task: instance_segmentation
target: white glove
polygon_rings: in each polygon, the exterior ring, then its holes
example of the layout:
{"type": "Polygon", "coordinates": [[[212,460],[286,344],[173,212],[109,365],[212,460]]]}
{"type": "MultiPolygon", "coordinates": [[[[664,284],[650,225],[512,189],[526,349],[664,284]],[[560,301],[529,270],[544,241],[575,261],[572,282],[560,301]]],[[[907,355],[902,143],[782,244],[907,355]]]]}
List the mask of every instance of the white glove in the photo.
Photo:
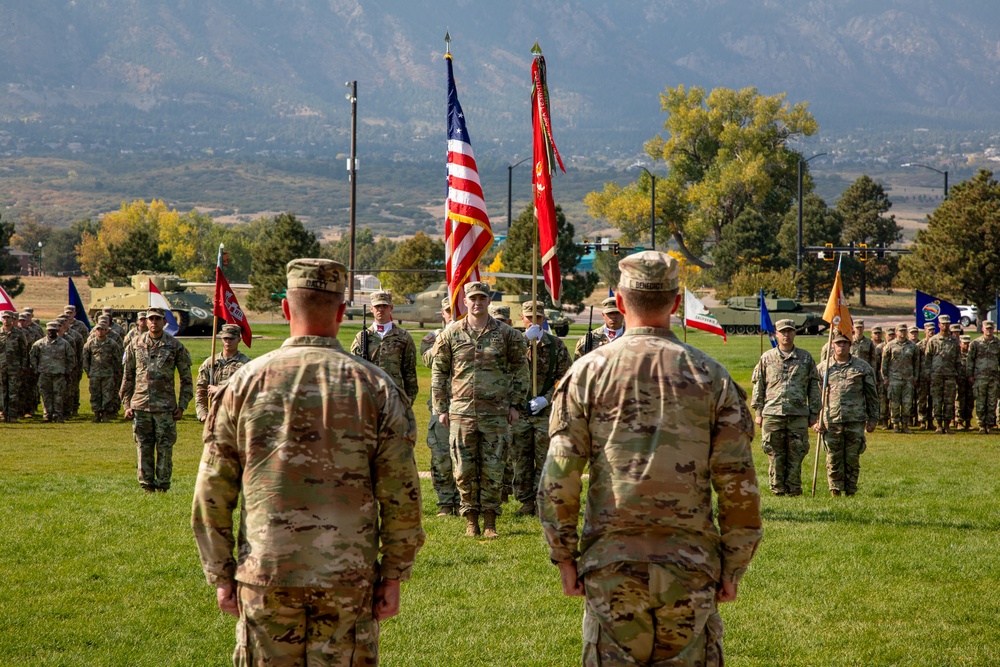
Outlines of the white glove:
{"type": "Polygon", "coordinates": [[[540,326],[536,324],[533,324],[526,329],[525,333],[525,337],[528,341],[535,340],[541,340],[543,332],[540,326]]]}
{"type": "Polygon", "coordinates": [[[529,410],[531,415],[537,415],[549,405],[548,400],[543,396],[539,396],[529,401],[529,410]]]}

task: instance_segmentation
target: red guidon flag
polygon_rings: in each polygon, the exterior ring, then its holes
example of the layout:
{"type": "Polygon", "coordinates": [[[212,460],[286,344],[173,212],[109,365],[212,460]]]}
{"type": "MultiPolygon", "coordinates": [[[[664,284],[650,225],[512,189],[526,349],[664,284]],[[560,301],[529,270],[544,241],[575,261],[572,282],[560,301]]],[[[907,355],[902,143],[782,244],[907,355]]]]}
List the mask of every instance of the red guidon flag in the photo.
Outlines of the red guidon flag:
{"type": "Polygon", "coordinates": [[[214,304],[214,315],[222,319],[227,323],[240,326],[242,334],[242,339],[245,345],[250,349],[252,341],[252,335],[249,323],[233,291],[223,273],[221,267],[217,265],[216,272],[216,286],[214,304]]]}
{"type": "Polygon", "coordinates": [[[544,280],[556,308],[560,308],[561,292],[561,276],[556,252],[557,232],[556,212],[551,186],[555,162],[565,174],[565,169],[553,140],[549,111],[545,61],[537,44],[532,50],[535,55],[532,65],[532,103],[533,147],[534,168],[532,174],[534,197],[534,211],[538,226],[544,280]]]}
{"type": "Polygon", "coordinates": [[[727,342],[727,337],[725,331],[716,319],[699,299],[685,287],[684,312],[684,323],[685,327],[690,327],[711,333],[722,336],[725,342],[727,342]]]}

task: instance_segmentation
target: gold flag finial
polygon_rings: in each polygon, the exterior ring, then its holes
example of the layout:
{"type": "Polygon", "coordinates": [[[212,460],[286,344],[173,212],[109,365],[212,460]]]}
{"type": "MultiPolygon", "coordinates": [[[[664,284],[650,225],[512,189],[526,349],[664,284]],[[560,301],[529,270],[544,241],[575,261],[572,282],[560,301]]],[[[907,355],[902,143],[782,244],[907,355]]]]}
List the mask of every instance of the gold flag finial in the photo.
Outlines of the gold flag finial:
{"type": "Polygon", "coordinates": [[[542,51],[539,45],[537,39],[534,45],[531,49],[531,53],[535,55],[541,55],[542,51]]]}
{"type": "Polygon", "coordinates": [[[445,40],[446,44],[446,56],[450,56],[450,47],[451,39],[449,31],[446,30],[445,40]]]}

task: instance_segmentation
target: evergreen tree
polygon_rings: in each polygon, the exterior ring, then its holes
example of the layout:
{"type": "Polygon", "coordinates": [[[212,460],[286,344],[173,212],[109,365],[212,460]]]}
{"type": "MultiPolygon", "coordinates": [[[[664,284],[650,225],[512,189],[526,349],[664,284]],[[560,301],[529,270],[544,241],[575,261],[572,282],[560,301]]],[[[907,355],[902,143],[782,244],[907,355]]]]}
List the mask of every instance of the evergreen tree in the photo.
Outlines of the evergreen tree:
{"type": "MultiPolygon", "coordinates": [[[[902,232],[893,215],[885,215],[892,205],[882,185],[864,174],[845,190],[837,205],[837,210],[843,220],[841,243],[867,244],[870,248],[879,245],[892,246],[902,238],[902,232]]],[[[869,283],[889,288],[898,271],[898,263],[895,257],[876,259],[873,253],[868,253],[869,261],[861,262],[858,258],[845,260],[845,265],[850,264],[849,270],[843,273],[845,287],[855,285],[859,288],[860,306],[866,306],[866,290],[869,283]]]]}
{"type": "MultiPolygon", "coordinates": [[[[811,192],[803,198],[803,245],[808,246],[822,246],[828,243],[840,246],[843,221],[836,209],[829,208],[822,198],[811,192]]],[[[836,262],[825,261],[813,254],[803,256],[802,271],[799,281],[808,301],[815,302],[829,292],[832,287],[836,271],[836,262]]],[[[798,240],[798,216],[797,207],[793,207],[786,215],[778,236],[782,256],[790,266],[795,266],[798,240]]]]}
{"type": "Polygon", "coordinates": [[[12,298],[16,297],[23,291],[24,287],[20,277],[20,266],[9,253],[10,239],[16,232],[14,223],[0,220],[0,285],[8,294],[12,298]],[[12,276],[8,278],[1,278],[6,275],[12,276]]]}
{"type": "Polygon", "coordinates": [[[767,219],[755,210],[746,209],[732,223],[723,229],[721,240],[712,252],[714,262],[713,277],[717,282],[726,282],[741,268],[752,267],[759,271],[768,271],[784,268],[788,262],[781,256],[778,235],[780,224],[777,219],[767,219]]]}
{"type": "Polygon", "coordinates": [[[414,236],[400,243],[384,265],[386,269],[430,270],[426,273],[411,272],[403,273],[386,273],[379,275],[383,285],[397,295],[411,295],[423,291],[431,284],[443,281],[443,274],[436,271],[443,269],[445,249],[443,241],[432,239],[421,231],[414,236]]]}
{"type": "Polygon", "coordinates": [[[253,271],[251,278],[253,286],[248,296],[248,307],[253,310],[277,312],[280,308],[280,302],[271,298],[272,294],[284,292],[287,284],[286,275],[286,264],[293,259],[309,257],[320,257],[321,250],[315,234],[305,229],[301,222],[291,213],[283,213],[274,217],[272,223],[268,225],[252,249],[253,271]]]}

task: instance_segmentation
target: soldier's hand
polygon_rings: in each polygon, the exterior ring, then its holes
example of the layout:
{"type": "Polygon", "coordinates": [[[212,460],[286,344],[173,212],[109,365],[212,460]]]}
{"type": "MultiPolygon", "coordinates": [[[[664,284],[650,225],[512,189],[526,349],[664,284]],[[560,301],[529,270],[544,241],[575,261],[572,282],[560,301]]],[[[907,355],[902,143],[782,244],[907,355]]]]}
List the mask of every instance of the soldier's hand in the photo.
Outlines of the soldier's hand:
{"type": "Polygon", "coordinates": [[[814,431],[818,434],[823,433],[827,430],[825,426],[821,422],[817,421],[812,427],[814,431]]]}
{"type": "Polygon", "coordinates": [[[181,419],[183,415],[183,410],[179,407],[173,411],[173,419],[176,421],[181,419]]]}
{"type": "Polygon", "coordinates": [[[519,413],[517,409],[513,407],[509,407],[508,424],[512,425],[517,422],[519,418],[519,413]]]}
{"type": "Polygon", "coordinates": [[[234,586],[231,583],[217,584],[217,603],[220,610],[235,617],[239,617],[238,605],[234,586]]]}
{"type": "Polygon", "coordinates": [[[127,408],[124,412],[124,418],[128,420],[130,420],[134,418],[134,410],[131,408],[127,408]]]}
{"type": "Polygon", "coordinates": [[[578,573],[575,561],[561,562],[558,564],[563,592],[567,596],[584,596],[585,593],[583,583],[579,580],[578,573]]]}
{"type": "Polygon", "coordinates": [[[446,427],[450,427],[449,417],[448,413],[443,413],[438,416],[439,423],[446,427]]]}
{"type": "Polygon", "coordinates": [[[758,413],[755,417],[755,422],[759,427],[762,426],[763,421],[763,417],[762,415],[758,413]]]}
{"type": "Polygon", "coordinates": [[[737,597],[738,584],[736,582],[723,580],[717,592],[717,602],[719,603],[736,601],[737,597]]]}
{"type": "Polygon", "coordinates": [[[877,425],[877,421],[870,421],[868,422],[867,422],[865,430],[870,433],[875,431],[877,425]]]}
{"type": "Polygon", "coordinates": [[[382,579],[378,584],[374,592],[374,596],[373,613],[376,620],[380,622],[399,614],[400,598],[400,581],[397,579],[382,579]]]}

